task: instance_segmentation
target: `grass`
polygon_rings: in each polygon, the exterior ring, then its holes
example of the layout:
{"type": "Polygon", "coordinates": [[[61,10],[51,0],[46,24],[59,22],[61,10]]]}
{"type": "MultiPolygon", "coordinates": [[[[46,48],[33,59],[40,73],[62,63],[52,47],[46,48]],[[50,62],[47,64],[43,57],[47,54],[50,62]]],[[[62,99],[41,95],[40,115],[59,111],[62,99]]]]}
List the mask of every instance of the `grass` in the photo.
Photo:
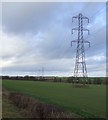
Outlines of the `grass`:
{"type": "Polygon", "coordinates": [[[73,88],[71,84],[67,83],[58,83],[44,82],[26,81],[3,80],[3,88],[4,88],[10,91],[15,91],[20,93],[25,94],[41,101],[48,103],[54,104],[61,107],[66,110],[76,114],[80,115],[84,117],[105,117],[106,113],[106,89],[105,85],[91,85],[90,88],[73,88]]]}
{"type": "Polygon", "coordinates": [[[18,109],[18,108],[13,105],[8,99],[4,98],[2,100],[2,107],[3,105],[2,112],[2,117],[5,118],[23,118],[18,109]]]}

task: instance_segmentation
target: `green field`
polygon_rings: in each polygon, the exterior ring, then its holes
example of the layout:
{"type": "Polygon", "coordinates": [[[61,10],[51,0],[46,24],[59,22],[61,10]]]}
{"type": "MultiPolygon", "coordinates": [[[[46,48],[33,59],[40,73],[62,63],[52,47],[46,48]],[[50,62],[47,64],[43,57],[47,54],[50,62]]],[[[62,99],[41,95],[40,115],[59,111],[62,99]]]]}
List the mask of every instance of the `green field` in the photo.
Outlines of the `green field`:
{"type": "Polygon", "coordinates": [[[67,83],[62,83],[44,82],[26,81],[3,80],[3,88],[4,88],[10,91],[15,91],[32,97],[46,103],[50,103],[59,106],[64,109],[73,113],[79,114],[80,115],[84,117],[105,117],[106,111],[106,89],[105,85],[92,85],[88,88],[73,88],[71,84],[67,83]]]}

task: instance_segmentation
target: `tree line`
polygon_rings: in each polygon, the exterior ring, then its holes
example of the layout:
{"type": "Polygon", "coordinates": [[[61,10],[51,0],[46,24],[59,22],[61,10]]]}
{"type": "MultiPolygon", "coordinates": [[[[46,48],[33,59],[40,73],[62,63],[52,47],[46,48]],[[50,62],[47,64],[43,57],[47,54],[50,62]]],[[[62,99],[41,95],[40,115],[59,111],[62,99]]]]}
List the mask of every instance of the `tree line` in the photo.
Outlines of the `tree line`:
{"type": "Polygon", "coordinates": [[[93,77],[81,78],[77,78],[77,79],[73,77],[64,77],[50,76],[43,76],[45,77],[41,76],[31,76],[25,75],[27,76],[1,76],[2,80],[24,80],[28,81],[26,80],[31,81],[43,81],[58,82],[73,83],[75,82],[80,83],[82,83],[84,81],[88,84],[99,84],[97,85],[104,84],[108,84],[107,79],[106,77],[93,77]]]}

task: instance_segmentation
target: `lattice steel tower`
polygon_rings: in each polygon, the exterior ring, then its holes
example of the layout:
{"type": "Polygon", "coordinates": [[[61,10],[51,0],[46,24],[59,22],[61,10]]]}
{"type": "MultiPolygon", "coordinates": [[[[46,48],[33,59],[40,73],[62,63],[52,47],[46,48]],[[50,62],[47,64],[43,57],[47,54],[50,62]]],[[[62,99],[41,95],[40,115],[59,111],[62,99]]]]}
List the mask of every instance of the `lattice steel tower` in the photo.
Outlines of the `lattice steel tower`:
{"type": "Polygon", "coordinates": [[[85,50],[84,43],[89,43],[89,48],[90,46],[90,42],[89,42],[85,40],[84,39],[84,33],[82,32],[87,31],[89,35],[89,30],[88,29],[84,29],[83,27],[84,19],[87,20],[88,24],[89,23],[89,19],[81,14],[80,12],[78,15],[79,16],[76,16],[72,17],[72,23],[74,19],[77,19],[78,21],[78,28],[74,28],[72,29],[72,33],[73,35],[73,31],[76,30],[78,31],[78,39],[76,40],[71,41],[71,45],[72,47],[72,43],[75,42],[77,43],[76,58],[75,67],[74,72],[74,76],[75,78],[79,77],[83,77],[83,78],[87,77],[87,71],[85,59],[85,50]]]}

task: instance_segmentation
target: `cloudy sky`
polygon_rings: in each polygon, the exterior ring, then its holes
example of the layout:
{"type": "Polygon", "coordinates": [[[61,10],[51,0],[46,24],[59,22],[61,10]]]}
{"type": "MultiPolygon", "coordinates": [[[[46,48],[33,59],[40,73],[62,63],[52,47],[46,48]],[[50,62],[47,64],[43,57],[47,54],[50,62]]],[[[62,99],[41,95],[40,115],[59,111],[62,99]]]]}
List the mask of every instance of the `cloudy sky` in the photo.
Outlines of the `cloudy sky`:
{"type": "Polygon", "coordinates": [[[88,44],[85,44],[86,56],[86,65],[87,63],[88,76],[105,76],[106,72],[105,73],[106,63],[106,3],[62,3],[58,3],[54,2],[50,3],[46,2],[46,3],[36,3],[31,2],[27,3],[22,2],[20,3],[10,3],[2,3],[2,25],[0,25],[0,33],[2,33],[2,39],[0,39],[1,44],[0,51],[0,55],[1,57],[0,62],[0,66],[2,69],[2,75],[42,75],[42,67],[44,70],[44,75],[68,76],[72,76],[73,74],[75,64],[76,44],[74,44],[72,48],[70,45],[70,41],[77,39],[77,32],[71,33],[72,28],[77,27],[77,20],[72,24],[72,17],[81,13],[86,16],[91,20],[89,24],[84,20],[84,27],[90,29],[90,35],[84,34],[85,39],[91,42],[91,46],[92,47],[88,48],[88,44]]]}

